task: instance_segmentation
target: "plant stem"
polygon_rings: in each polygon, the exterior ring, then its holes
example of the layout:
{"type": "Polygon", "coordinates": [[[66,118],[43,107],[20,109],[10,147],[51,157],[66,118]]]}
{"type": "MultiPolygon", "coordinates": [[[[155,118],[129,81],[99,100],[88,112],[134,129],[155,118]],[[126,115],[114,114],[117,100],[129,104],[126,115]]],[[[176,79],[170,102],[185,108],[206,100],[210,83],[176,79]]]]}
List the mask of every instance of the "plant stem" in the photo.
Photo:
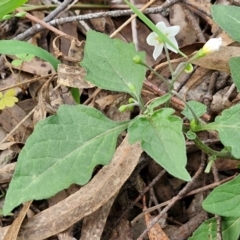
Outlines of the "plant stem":
{"type": "Polygon", "coordinates": [[[151,67],[146,64],[147,63],[142,62],[140,63],[138,64],[140,64],[147,68],[151,71],[158,77],[166,84],[167,84],[168,87],[172,86],[171,85],[167,80],[158,73],[151,67]]]}
{"type": "Polygon", "coordinates": [[[212,156],[214,155],[218,158],[234,158],[230,152],[225,152],[217,151],[212,149],[206,145],[197,137],[193,140],[197,147],[199,148],[207,154],[212,156]]]}

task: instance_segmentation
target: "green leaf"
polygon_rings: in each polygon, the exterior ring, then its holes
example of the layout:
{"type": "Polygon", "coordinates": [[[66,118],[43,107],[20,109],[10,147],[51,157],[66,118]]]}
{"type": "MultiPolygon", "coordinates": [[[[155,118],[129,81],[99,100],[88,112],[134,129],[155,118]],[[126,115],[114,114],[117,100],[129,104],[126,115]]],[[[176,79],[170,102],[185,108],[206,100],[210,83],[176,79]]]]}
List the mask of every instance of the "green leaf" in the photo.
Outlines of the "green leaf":
{"type": "Polygon", "coordinates": [[[240,159],[240,149],[239,145],[240,139],[240,120],[239,122],[240,116],[240,104],[236,104],[230,108],[223,111],[221,115],[217,117],[213,123],[206,124],[201,126],[201,130],[217,130],[219,133],[219,137],[224,146],[231,149],[231,153],[235,158],[240,159]]]}
{"type": "Polygon", "coordinates": [[[240,22],[240,8],[236,6],[230,6],[222,5],[218,4],[220,5],[212,5],[211,9],[212,13],[213,19],[220,27],[230,35],[233,40],[240,42],[240,34],[239,30],[240,22]]]}
{"type": "Polygon", "coordinates": [[[188,107],[187,104],[184,109],[181,113],[188,119],[190,120],[194,119],[194,115],[193,117],[192,113],[189,108],[190,107],[192,107],[191,108],[195,113],[197,117],[199,117],[203,115],[206,111],[207,109],[206,105],[203,104],[199,102],[194,101],[190,101],[186,103],[190,106],[188,107]]]}
{"type": "Polygon", "coordinates": [[[155,99],[147,106],[147,110],[145,110],[151,114],[154,110],[156,108],[170,100],[171,96],[172,95],[168,93],[164,95],[155,99]]]}
{"type": "Polygon", "coordinates": [[[51,54],[45,50],[31,44],[25,42],[14,40],[0,40],[0,54],[7,54],[11,55],[22,54],[30,54],[38,57],[48,62],[53,66],[55,70],[57,70],[57,66],[61,62],[57,59],[51,54]]]}
{"type": "Polygon", "coordinates": [[[164,108],[157,111],[150,117],[143,116],[135,119],[130,125],[128,129],[129,135],[129,140],[131,144],[139,140],[141,141],[141,146],[151,157],[171,174],[176,177],[182,179],[186,181],[190,181],[191,177],[185,168],[187,160],[186,155],[186,150],[184,137],[182,131],[182,121],[180,117],[170,115],[174,113],[174,110],[170,108],[164,108]]]}
{"type": "Polygon", "coordinates": [[[85,79],[90,82],[101,88],[109,90],[125,92],[130,94],[135,97],[132,90],[130,86],[135,86],[137,96],[140,96],[143,82],[145,75],[145,67],[134,63],[132,60],[137,53],[141,57],[143,62],[145,62],[145,53],[141,52],[136,52],[134,44],[125,43],[118,39],[110,39],[107,35],[93,31],[88,31],[87,35],[87,39],[84,51],[84,58],[81,64],[86,70],[87,72],[85,79]]]}
{"type": "Polygon", "coordinates": [[[196,139],[196,133],[195,133],[190,130],[188,132],[187,130],[186,136],[189,140],[193,140],[196,139]]]}
{"type": "Polygon", "coordinates": [[[72,88],[70,89],[71,93],[71,94],[74,100],[77,104],[80,104],[80,90],[77,88],[72,88]]]}
{"type": "Polygon", "coordinates": [[[4,214],[8,214],[15,207],[24,202],[34,199],[44,199],[50,197],[74,183],[82,185],[88,182],[92,175],[92,172],[96,165],[104,165],[108,164],[112,157],[115,150],[118,135],[128,126],[128,122],[114,122],[106,117],[96,109],[81,105],[73,106],[63,105],[59,107],[57,115],[47,118],[37,124],[32,134],[27,141],[19,156],[15,172],[7,193],[4,206],[4,214]]]}
{"type": "Polygon", "coordinates": [[[14,10],[22,5],[28,1],[26,0],[1,0],[0,3],[0,19],[2,19],[4,15],[8,14],[9,13],[14,11],[14,10]]]}
{"type": "Polygon", "coordinates": [[[204,209],[209,212],[223,216],[230,217],[240,217],[240,209],[239,205],[240,201],[240,176],[237,176],[236,178],[214,189],[203,202],[202,204],[204,209]]]}
{"type": "Polygon", "coordinates": [[[23,61],[22,59],[16,59],[11,62],[12,65],[17,67],[18,66],[22,65],[23,61]]]}
{"type": "Polygon", "coordinates": [[[236,86],[238,91],[240,92],[240,70],[239,72],[240,64],[240,57],[234,57],[230,59],[229,62],[230,69],[233,80],[236,86]]]}
{"type": "MultiPolygon", "coordinates": [[[[222,220],[222,232],[223,240],[237,240],[239,239],[240,229],[240,218],[228,217],[223,217],[222,220]]],[[[217,219],[213,218],[202,223],[198,229],[192,234],[194,235],[187,240],[196,240],[211,239],[215,240],[216,239],[217,231],[216,220],[217,219]]]]}

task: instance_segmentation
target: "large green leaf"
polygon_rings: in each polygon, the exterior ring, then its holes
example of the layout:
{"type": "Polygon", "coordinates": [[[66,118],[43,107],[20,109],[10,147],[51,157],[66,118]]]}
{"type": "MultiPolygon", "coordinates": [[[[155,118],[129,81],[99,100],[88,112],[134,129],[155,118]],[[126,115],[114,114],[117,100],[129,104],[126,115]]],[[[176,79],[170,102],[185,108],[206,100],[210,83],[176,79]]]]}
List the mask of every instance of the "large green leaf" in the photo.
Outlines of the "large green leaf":
{"type": "Polygon", "coordinates": [[[240,7],[234,6],[219,5],[221,4],[217,5],[213,5],[211,8],[213,19],[221,28],[225,31],[235,40],[239,42],[240,42],[240,27],[239,29],[240,23],[240,7]]]}
{"type": "Polygon", "coordinates": [[[240,64],[240,57],[234,57],[229,60],[229,64],[231,72],[232,77],[235,84],[239,92],[240,92],[240,70],[239,72],[240,64]]]}
{"type": "Polygon", "coordinates": [[[110,39],[107,35],[93,31],[88,31],[87,35],[87,39],[84,51],[84,58],[81,64],[87,71],[86,80],[91,82],[97,86],[104,89],[124,92],[128,93],[132,95],[132,90],[129,84],[134,86],[136,89],[136,95],[140,97],[141,90],[145,75],[145,69],[143,66],[136,64],[132,61],[133,57],[137,54],[140,56],[143,62],[145,61],[145,52],[136,52],[133,42],[132,44],[125,43],[118,39],[110,39]]]}
{"type": "Polygon", "coordinates": [[[144,150],[158,163],[163,167],[171,174],[176,177],[187,181],[191,180],[191,178],[185,167],[187,161],[186,154],[186,150],[184,137],[182,131],[182,121],[180,117],[170,115],[174,113],[174,110],[170,108],[164,108],[157,111],[150,117],[143,116],[135,119],[130,125],[128,129],[129,135],[129,141],[133,143],[140,139],[141,145],[144,150]]]}
{"type": "MultiPolygon", "coordinates": [[[[237,240],[239,239],[240,229],[240,218],[229,217],[225,217],[223,218],[222,219],[222,234],[223,240],[237,240]]],[[[201,224],[201,226],[192,234],[194,235],[187,240],[195,240],[216,239],[217,231],[216,220],[217,219],[213,218],[208,220],[201,224]]]]}
{"type": "Polygon", "coordinates": [[[14,11],[14,10],[22,5],[28,1],[26,0],[1,0],[0,3],[0,19],[2,19],[4,15],[8,14],[9,13],[14,11]]]}
{"type": "Polygon", "coordinates": [[[57,59],[51,54],[45,50],[29,43],[15,40],[0,40],[0,54],[7,54],[11,55],[22,54],[31,54],[40,58],[48,62],[53,66],[55,70],[57,70],[57,66],[61,62],[57,59]]]}
{"type": "Polygon", "coordinates": [[[214,189],[203,202],[203,207],[206,211],[223,216],[232,217],[240,217],[240,176],[237,176],[236,178],[214,189]]]}
{"type": "Polygon", "coordinates": [[[224,145],[225,147],[229,147],[231,148],[231,152],[234,157],[240,159],[240,149],[239,145],[240,139],[240,104],[237,104],[228,109],[224,110],[221,115],[217,117],[213,123],[206,124],[201,127],[201,130],[217,130],[219,133],[219,137],[221,141],[224,145]]]}
{"type": "Polygon", "coordinates": [[[114,122],[108,119],[100,112],[96,109],[81,105],[73,106],[61,105],[56,115],[43,120],[37,124],[32,135],[28,139],[18,158],[17,166],[6,196],[4,207],[4,214],[8,214],[13,208],[24,202],[34,199],[45,199],[68,187],[74,183],[82,185],[88,182],[96,165],[104,165],[109,163],[115,150],[116,143],[118,135],[128,126],[128,122],[114,122]]]}

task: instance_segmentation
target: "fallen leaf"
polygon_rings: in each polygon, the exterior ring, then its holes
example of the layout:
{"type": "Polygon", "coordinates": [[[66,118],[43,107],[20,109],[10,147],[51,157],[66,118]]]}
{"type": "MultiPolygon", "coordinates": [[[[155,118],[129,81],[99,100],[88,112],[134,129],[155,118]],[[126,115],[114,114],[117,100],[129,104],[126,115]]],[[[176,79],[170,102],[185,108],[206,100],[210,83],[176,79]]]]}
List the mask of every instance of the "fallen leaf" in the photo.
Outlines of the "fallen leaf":
{"type": "Polygon", "coordinates": [[[226,47],[221,47],[219,50],[204,57],[194,61],[193,63],[199,66],[209,69],[221,71],[230,73],[230,69],[228,63],[230,58],[239,56],[240,54],[240,48],[238,47],[228,46],[226,47]]]}

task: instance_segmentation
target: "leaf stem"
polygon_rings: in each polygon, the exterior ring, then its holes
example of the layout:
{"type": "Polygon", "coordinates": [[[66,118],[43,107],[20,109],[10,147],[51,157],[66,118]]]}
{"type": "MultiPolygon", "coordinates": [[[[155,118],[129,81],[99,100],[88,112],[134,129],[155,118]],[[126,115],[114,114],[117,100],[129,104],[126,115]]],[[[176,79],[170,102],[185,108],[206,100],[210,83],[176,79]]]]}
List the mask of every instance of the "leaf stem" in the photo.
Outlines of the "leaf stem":
{"type": "Polygon", "coordinates": [[[197,147],[199,148],[207,154],[212,156],[214,155],[219,158],[233,158],[235,159],[230,152],[225,152],[213,150],[213,149],[206,145],[196,136],[197,137],[193,140],[197,147]]]}

